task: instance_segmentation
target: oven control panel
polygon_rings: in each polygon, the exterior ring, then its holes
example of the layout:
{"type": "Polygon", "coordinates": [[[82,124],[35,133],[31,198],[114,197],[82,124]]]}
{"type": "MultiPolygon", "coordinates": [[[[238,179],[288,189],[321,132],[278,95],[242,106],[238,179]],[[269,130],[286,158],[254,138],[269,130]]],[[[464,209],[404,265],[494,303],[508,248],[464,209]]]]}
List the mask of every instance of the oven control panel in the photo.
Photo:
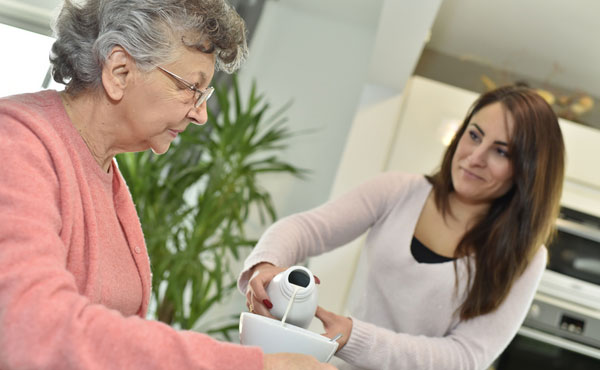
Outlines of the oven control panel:
{"type": "Polygon", "coordinates": [[[533,302],[523,325],[533,328],[578,342],[598,348],[600,348],[600,312],[588,309],[559,300],[553,297],[543,295],[538,293],[533,302]]]}

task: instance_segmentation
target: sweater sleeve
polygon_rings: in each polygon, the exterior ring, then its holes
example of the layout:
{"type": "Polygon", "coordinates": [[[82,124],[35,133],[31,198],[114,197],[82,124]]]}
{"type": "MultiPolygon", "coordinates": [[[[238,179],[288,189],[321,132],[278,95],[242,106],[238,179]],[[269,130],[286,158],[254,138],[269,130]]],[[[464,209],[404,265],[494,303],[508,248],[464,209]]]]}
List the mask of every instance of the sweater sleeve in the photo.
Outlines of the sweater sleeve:
{"type": "Polygon", "coordinates": [[[535,257],[521,276],[516,280],[504,302],[493,312],[465,321],[461,321],[443,337],[429,337],[399,333],[353,318],[353,327],[348,343],[335,355],[360,368],[384,370],[389,369],[462,369],[486,369],[497,358],[515,336],[529,309],[546,264],[547,252],[546,247],[541,247],[535,257]]]}
{"type": "Polygon", "coordinates": [[[314,209],[286,217],[278,221],[266,230],[251,253],[245,261],[243,270],[240,274],[238,280],[238,287],[241,292],[245,293],[250,276],[250,268],[261,262],[268,262],[277,266],[286,267],[303,261],[309,257],[321,254],[346,244],[357,238],[369,229],[376,221],[388,212],[393,202],[391,200],[400,196],[402,192],[406,190],[406,183],[423,178],[417,175],[398,173],[383,173],[369,180],[349,192],[314,209]]]}
{"type": "Polygon", "coordinates": [[[262,351],[258,348],[219,342],[206,335],[189,331],[178,331],[163,323],[146,320],[138,316],[125,317],[120,312],[92,302],[78,290],[74,276],[67,268],[68,245],[61,239],[61,230],[66,226],[61,220],[59,182],[51,154],[37,135],[9,114],[0,114],[0,157],[2,161],[2,174],[0,178],[0,369],[198,369],[262,369],[262,351]]]}

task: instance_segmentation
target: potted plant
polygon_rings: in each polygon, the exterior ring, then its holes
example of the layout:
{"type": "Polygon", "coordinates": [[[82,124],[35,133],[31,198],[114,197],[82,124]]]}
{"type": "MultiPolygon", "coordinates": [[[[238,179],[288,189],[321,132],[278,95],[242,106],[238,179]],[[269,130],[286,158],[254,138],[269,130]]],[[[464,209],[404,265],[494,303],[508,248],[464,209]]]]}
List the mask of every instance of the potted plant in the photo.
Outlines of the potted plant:
{"type": "MultiPolygon", "coordinates": [[[[264,173],[289,174],[300,177],[306,172],[280,159],[279,154],[292,134],[285,124],[286,120],[283,116],[287,106],[268,116],[269,106],[253,84],[247,101],[242,104],[238,80],[234,74],[230,88],[216,87],[216,106],[210,106],[207,126],[190,125],[165,154],[157,156],[150,151],[120,154],[117,158],[119,167],[128,185],[137,208],[144,232],[152,266],[153,276],[152,298],[157,320],[185,329],[192,328],[199,318],[234,290],[237,271],[232,271],[231,262],[239,258],[241,249],[254,246],[257,241],[247,237],[244,227],[252,211],[260,215],[261,222],[274,221],[277,217],[269,192],[260,185],[259,178],[264,173]]],[[[237,327],[237,317],[219,326],[201,329],[208,332],[220,332],[228,338],[227,332],[237,327]]]]}

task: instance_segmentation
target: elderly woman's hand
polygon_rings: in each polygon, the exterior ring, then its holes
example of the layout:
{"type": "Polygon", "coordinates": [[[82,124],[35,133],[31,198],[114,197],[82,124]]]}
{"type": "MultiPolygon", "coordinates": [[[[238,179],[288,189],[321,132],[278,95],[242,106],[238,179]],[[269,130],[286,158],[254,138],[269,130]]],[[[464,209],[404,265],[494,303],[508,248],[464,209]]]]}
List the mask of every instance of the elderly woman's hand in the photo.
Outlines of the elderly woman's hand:
{"type": "Polygon", "coordinates": [[[339,334],[343,334],[338,340],[339,345],[338,347],[338,351],[346,344],[351,334],[353,323],[349,317],[341,316],[326,310],[319,306],[317,309],[315,316],[322,321],[325,332],[323,335],[331,339],[339,334]]]}
{"type": "Polygon", "coordinates": [[[314,357],[307,355],[291,353],[278,353],[274,354],[266,354],[264,357],[264,363],[263,370],[275,370],[279,369],[286,370],[334,370],[337,368],[332,365],[318,362],[314,357]]]}
{"type": "Polygon", "coordinates": [[[277,274],[285,270],[285,268],[275,266],[269,263],[264,262],[256,265],[251,270],[252,274],[247,287],[246,296],[247,299],[246,304],[250,312],[273,318],[269,311],[270,308],[272,308],[272,304],[266,291],[266,287],[277,274]]]}

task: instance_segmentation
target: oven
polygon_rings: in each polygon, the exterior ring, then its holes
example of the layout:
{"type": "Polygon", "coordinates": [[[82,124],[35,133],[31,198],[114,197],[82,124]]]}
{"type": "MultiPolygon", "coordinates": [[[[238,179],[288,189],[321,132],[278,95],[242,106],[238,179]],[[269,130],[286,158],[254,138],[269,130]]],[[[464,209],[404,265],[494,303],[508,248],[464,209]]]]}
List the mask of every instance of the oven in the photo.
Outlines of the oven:
{"type": "Polygon", "coordinates": [[[549,263],[527,316],[518,334],[495,363],[495,370],[546,369],[567,369],[571,370],[588,369],[600,369],[600,218],[590,214],[563,207],[557,223],[557,235],[549,247],[549,263]]]}

